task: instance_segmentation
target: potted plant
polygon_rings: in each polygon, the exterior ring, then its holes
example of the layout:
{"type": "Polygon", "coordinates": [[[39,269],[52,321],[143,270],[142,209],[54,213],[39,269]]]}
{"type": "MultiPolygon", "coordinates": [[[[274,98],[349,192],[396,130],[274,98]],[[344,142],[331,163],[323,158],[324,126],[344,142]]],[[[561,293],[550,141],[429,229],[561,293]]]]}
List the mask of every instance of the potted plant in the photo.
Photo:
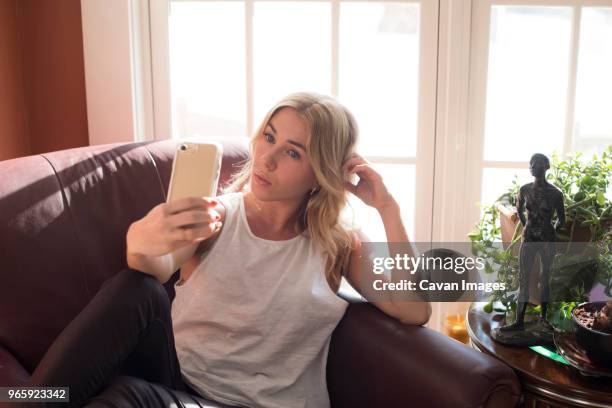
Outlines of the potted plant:
{"type": "MultiPolygon", "coordinates": [[[[551,302],[548,307],[547,320],[559,329],[570,329],[573,308],[578,304],[588,300],[589,293],[595,284],[603,285],[604,293],[612,298],[612,205],[608,191],[612,186],[612,144],[599,157],[595,154],[590,161],[582,160],[582,153],[575,153],[563,161],[554,153],[547,180],[559,188],[563,193],[566,212],[566,227],[557,233],[556,240],[569,243],[578,242],[589,242],[591,247],[597,250],[590,263],[579,263],[573,257],[580,256],[569,252],[558,254],[554,261],[551,276],[551,302]],[[564,299],[557,302],[553,299],[564,299]]],[[[483,214],[474,231],[469,234],[474,255],[485,259],[485,272],[490,273],[496,272],[498,281],[504,282],[507,290],[494,292],[484,310],[490,312],[494,309],[505,314],[511,320],[515,311],[518,285],[518,257],[522,228],[516,213],[516,198],[520,186],[515,177],[514,181],[495,203],[483,206],[483,214]]],[[[540,307],[528,305],[526,314],[540,314],[540,307]]]]}

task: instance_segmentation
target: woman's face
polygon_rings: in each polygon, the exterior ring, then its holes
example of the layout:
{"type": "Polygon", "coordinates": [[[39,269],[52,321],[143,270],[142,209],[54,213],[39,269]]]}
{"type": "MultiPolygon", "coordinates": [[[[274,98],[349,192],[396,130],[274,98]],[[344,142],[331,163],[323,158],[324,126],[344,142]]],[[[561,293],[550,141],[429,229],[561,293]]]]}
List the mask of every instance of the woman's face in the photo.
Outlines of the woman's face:
{"type": "Polygon", "coordinates": [[[309,140],[309,130],[305,122],[294,108],[285,107],[276,112],[267,123],[262,135],[258,135],[254,147],[254,163],[250,181],[251,190],[258,199],[268,201],[303,199],[316,184],[316,179],[305,150],[309,140]]]}

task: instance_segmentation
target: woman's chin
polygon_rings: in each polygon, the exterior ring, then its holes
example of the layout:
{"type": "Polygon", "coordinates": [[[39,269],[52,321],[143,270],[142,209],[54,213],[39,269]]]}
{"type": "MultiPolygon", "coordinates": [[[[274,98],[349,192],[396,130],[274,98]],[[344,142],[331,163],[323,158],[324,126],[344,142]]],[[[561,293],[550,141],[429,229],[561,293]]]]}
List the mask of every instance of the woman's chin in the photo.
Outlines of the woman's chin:
{"type": "Polygon", "coordinates": [[[249,185],[249,190],[250,192],[256,199],[261,200],[269,200],[270,196],[270,194],[267,188],[256,184],[256,183],[251,181],[249,185]]]}

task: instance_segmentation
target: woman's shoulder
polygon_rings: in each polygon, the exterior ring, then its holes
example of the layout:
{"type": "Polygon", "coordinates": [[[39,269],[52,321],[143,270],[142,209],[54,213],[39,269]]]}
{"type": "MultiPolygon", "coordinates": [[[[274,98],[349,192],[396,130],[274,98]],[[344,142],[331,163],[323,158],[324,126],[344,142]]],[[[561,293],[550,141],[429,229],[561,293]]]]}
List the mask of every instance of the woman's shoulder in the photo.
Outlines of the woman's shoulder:
{"type": "Polygon", "coordinates": [[[215,197],[214,198],[219,200],[222,201],[236,201],[240,199],[240,197],[245,193],[238,191],[233,191],[229,192],[225,192],[222,194],[215,197]]]}

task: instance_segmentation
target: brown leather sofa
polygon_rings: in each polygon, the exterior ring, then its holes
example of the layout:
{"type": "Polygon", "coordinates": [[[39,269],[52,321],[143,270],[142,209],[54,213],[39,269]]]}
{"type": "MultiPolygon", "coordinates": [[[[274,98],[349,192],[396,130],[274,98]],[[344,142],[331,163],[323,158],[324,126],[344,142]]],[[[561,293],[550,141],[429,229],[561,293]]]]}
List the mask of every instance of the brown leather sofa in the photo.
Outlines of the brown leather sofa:
{"type": "MultiPolygon", "coordinates": [[[[0,386],[26,385],[31,373],[53,340],[90,300],[105,280],[126,267],[125,250],[125,235],[129,225],[146,214],[155,205],[164,201],[170,174],[175,141],[103,145],[72,149],[0,162],[0,386]]],[[[352,303],[333,334],[327,369],[328,386],[333,407],[513,407],[520,397],[520,386],[512,370],[494,358],[471,349],[428,328],[405,326],[360,299],[349,299],[352,303]]],[[[247,154],[246,144],[239,142],[224,142],[224,154],[220,185],[224,185],[230,174],[247,154]]],[[[173,285],[178,276],[176,272],[166,286],[170,299],[174,297],[173,285]]]]}

